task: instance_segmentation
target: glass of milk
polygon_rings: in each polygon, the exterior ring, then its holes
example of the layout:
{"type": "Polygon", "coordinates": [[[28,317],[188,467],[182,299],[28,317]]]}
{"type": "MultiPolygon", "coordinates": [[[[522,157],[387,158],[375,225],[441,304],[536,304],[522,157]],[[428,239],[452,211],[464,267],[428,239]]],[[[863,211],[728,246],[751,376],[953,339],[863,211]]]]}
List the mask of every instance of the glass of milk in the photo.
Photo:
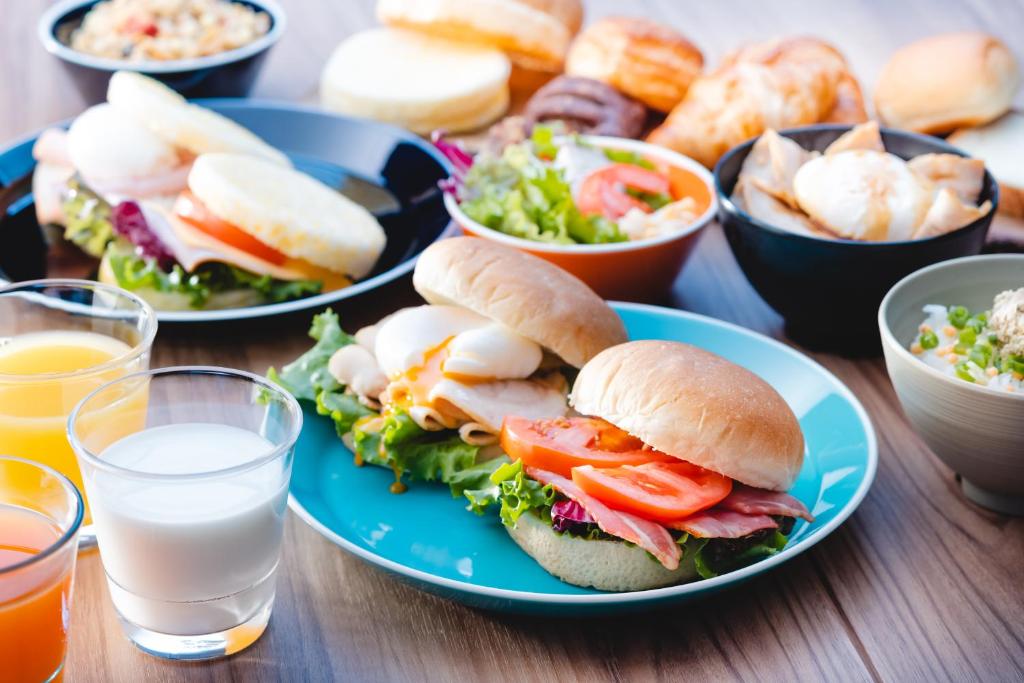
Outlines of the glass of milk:
{"type": "Polygon", "coordinates": [[[301,429],[302,413],[294,398],[267,380],[247,372],[211,367],[179,367],[136,373],[106,384],[82,399],[69,418],[68,437],[77,454],[92,507],[100,553],[113,602],[128,637],[145,652],[172,659],[205,659],[234,654],[256,641],[266,628],[273,605],[294,446],[301,429]]]}

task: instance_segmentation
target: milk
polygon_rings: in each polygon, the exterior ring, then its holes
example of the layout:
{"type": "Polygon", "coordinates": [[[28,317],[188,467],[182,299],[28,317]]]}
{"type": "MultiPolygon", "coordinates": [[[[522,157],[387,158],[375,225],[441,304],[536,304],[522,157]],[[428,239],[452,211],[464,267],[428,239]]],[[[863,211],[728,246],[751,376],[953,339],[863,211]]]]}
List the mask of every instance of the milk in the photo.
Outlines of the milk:
{"type": "Polygon", "coordinates": [[[184,476],[163,480],[93,469],[87,480],[100,549],[113,600],[122,617],[143,628],[171,635],[204,635],[226,630],[243,623],[271,605],[274,595],[274,576],[279,558],[287,496],[287,462],[283,457],[244,473],[190,479],[192,473],[216,471],[248,463],[270,453],[273,447],[267,439],[249,430],[223,424],[185,423],[149,428],[116,441],[100,454],[101,461],[139,472],[184,476]]]}

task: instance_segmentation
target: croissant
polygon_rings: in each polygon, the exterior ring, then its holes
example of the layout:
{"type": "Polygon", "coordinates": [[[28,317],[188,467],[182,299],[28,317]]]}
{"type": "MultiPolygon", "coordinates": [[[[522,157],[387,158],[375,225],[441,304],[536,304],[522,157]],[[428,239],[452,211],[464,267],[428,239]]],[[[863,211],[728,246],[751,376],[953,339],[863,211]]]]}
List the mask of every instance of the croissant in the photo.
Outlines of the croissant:
{"type": "Polygon", "coordinates": [[[813,38],[798,37],[745,46],[727,57],[715,71],[694,81],[684,99],[674,108],[665,121],[648,136],[648,141],[679,151],[710,167],[730,148],[771,128],[778,129],[823,121],[836,111],[846,121],[863,114],[863,101],[842,55],[828,44],[813,38]]]}

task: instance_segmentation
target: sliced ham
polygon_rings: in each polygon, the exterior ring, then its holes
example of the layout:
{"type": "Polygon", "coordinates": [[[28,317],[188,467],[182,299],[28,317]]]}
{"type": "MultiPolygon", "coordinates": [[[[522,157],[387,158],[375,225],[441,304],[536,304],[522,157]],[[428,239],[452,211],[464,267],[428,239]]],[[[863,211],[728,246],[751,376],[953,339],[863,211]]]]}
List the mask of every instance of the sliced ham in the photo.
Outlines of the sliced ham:
{"type": "Polygon", "coordinates": [[[34,169],[32,180],[32,190],[37,222],[41,225],[52,224],[63,225],[65,221],[63,207],[64,195],[68,187],[68,182],[74,173],[74,169],[68,166],[58,165],[47,162],[39,162],[34,169]]]}
{"type": "Polygon", "coordinates": [[[726,498],[718,503],[716,507],[748,515],[770,515],[802,518],[810,522],[815,519],[801,501],[786,493],[755,488],[734,482],[733,490],[726,498]]]}
{"type": "Polygon", "coordinates": [[[465,383],[444,377],[430,390],[429,397],[431,404],[442,412],[451,413],[446,407],[451,406],[491,433],[499,434],[504,417],[513,415],[533,420],[563,416],[567,411],[566,397],[563,391],[537,380],[503,380],[475,383],[465,383]]]}
{"type": "Polygon", "coordinates": [[[682,520],[668,523],[669,528],[684,531],[694,536],[702,538],[740,538],[764,529],[774,529],[779,527],[772,517],[764,514],[747,514],[719,508],[713,508],[701,512],[682,520]]]}
{"type": "Polygon", "coordinates": [[[572,481],[557,474],[528,466],[525,471],[532,478],[544,484],[549,484],[560,493],[582,505],[587,512],[596,522],[601,530],[611,535],[635,544],[650,553],[669,571],[678,569],[682,551],[664,526],[628,513],[613,510],[584,492],[572,481]]]}

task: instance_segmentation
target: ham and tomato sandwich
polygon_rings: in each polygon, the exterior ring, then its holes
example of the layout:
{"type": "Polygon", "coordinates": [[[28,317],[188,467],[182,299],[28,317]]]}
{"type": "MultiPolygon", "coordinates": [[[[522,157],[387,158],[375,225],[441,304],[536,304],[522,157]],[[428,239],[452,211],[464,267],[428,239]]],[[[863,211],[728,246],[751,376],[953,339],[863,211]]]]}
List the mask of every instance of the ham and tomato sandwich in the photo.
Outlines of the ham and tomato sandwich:
{"type": "Polygon", "coordinates": [[[780,551],[798,519],[813,520],[805,505],[786,493],[801,470],[805,446],[798,420],[783,398],[758,376],[714,354],[686,344],[664,341],[636,341],[610,347],[589,360],[578,373],[569,401],[578,415],[533,419],[529,416],[506,417],[499,441],[511,460],[495,469],[486,486],[465,492],[475,510],[500,503],[502,520],[514,541],[551,573],[569,583],[610,591],[637,591],[722,574],[780,551]]]}
{"type": "Polygon", "coordinates": [[[394,492],[404,491],[403,479],[446,482],[460,494],[464,483],[483,470],[489,472],[491,459],[505,463],[498,441],[503,422],[512,415],[534,420],[560,418],[569,412],[567,397],[570,381],[580,367],[603,350],[627,340],[623,324],[615,312],[581,281],[550,263],[520,251],[477,237],[458,237],[434,243],[419,256],[412,283],[427,304],[404,308],[350,335],[342,331],[337,316],[330,311],[317,316],[310,331],[317,344],[296,361],[268,375],[299,398],[315,402],[319,413],[330,417],[358,463],[389,467],[395,474],[394,492]]]}

